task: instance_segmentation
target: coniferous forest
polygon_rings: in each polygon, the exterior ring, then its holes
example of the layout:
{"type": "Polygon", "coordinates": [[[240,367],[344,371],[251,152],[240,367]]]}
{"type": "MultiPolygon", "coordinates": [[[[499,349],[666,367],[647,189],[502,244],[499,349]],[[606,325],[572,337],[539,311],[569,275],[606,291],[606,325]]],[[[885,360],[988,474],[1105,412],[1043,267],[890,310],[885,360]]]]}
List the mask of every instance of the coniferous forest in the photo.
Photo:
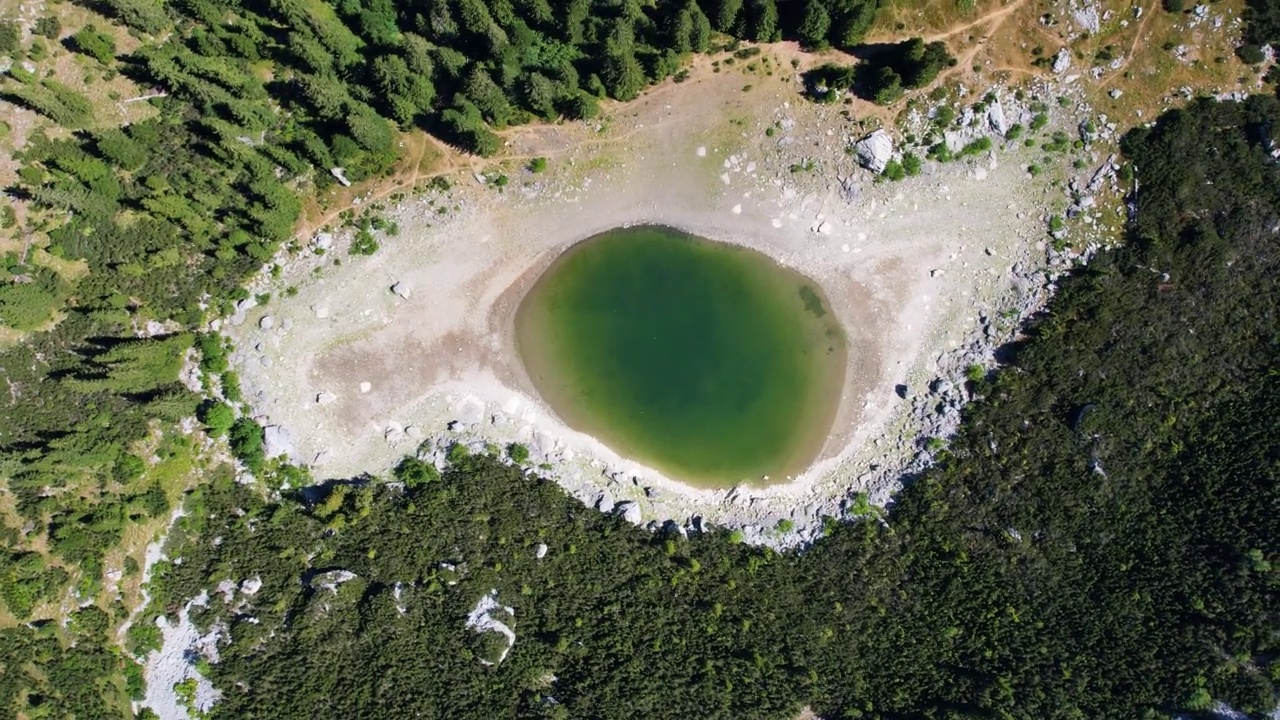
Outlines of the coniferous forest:
{"type": "MultiPolygon", "coordinates": [[[[61,83],[14,66],[0,85],[3,99],[38,112],[66,132],[38,133],[26,146],[11,197],[24,201],[53,258],[83,262],[87,272],[73,281],[7,257],[0,285],[0,321],[29,334],[0,353],[0,468],[18,525],[1,527],[0,601],[18,622],[73,583],[82,598],[100,594],[104,556],[135,523],[185,507],[158,572],[122,654],[113,635],[127,609],[72,608],[67,626],[43,619],[0,629],[0,717],[119,717],[140,689],[140,668],[131,658],[159,641],[152,621],[223,581],[262,580],[246,604],[190,609],[201,627],[224,626],[231,641],[204,671],[224,693],[215,717],[791,717],[807,706],[823,717],[1156,718],[1209,711],[1218,700],[1256,717],[1276,707],[1280,510],[1280,256],[1280,170],[1270,153],[1280,140],[1280,102],[1268,95],[1237,102],[1198,101],[1126,136],[1120,149],[1134,170],[1136,211],[1125,246],[1103,252],[1068,278],[998,371],[974,381],[963,427],[937,465],[903,491],[888,511],[838,525],[807,551],[781,554],[736,543],[729,532],[653,534],[569,500],[554,483],[496,457],[455,452],[443,475],[409,457],[394,477],[332,484],[317,495],[267,494],[216,466],[187,497],[173,498],[150,480],[136,445],[156,426],[196,415],[251,465],[261,461],[261,428],[183,387],[177,373],[190,352],[225,399],[240,399],[223,340],[198,329],[247,295],[243,283],[292,238],[303,194],[333,182],[333,166],[355,181],[382,175],[397,159],[397,132],[421,128],[477,155],[499,152],[501,128],[534,120],[593,118],[602,99],[629,100],[720,39],[797,40],[810,49],[856,47],[870,26],[876,3],[856,0],[619,0],[217,1],[103,0],[92,8],[131,30],[138,47],[126,53],[88,25],[65,39],[75,52],[154,91],[152,118],[118,128],[98,121],[86,99],[61,83]],[[518,639],[504,658],[500,635],[464,628],[468,612],[492,589],[518,639]],[[16,548],[38,536],[56,562],[16,548]],[[324,586],[337,570],[355,578],[324,586]]],[[[1274,40],[1272,6],[1254,1],[1248,38],[1274,40]]],[[[156,455],[179,462],[191,448],[163,446],[156,455]]]]}

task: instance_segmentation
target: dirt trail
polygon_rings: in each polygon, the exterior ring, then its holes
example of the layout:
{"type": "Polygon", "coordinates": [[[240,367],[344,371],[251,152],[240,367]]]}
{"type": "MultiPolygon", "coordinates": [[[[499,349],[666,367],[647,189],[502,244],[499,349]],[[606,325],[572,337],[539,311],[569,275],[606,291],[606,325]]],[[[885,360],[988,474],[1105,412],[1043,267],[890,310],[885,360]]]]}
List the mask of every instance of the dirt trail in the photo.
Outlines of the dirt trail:
{"type": "MultiPolygon", "coordinates": [[[[1132,61],[1142,38],[1148,22],[1158,9],[1158,1],[1144,6],[1142,16],[1135,31],[1133,39],[1121,65],[1115,70],[1122,71],[1127,68],[1132,61]]],[[[1106,78],[1100,81],[1097,86],[1100,90],[1105,88],[1116,79],[1123,76],[1123,72],[1114,72],[1106,78]]]]}
{"type": "Polygon", "coordinates": [[[932,42],[940,40],[945,40],[953,36],[996,19],[1002,19],[1015,10],[1026,4],[1027,0],[1013,0],[1015,1],[1001,8],[989,12],[965,24],[924,38],[925,42],[932,42]]]}

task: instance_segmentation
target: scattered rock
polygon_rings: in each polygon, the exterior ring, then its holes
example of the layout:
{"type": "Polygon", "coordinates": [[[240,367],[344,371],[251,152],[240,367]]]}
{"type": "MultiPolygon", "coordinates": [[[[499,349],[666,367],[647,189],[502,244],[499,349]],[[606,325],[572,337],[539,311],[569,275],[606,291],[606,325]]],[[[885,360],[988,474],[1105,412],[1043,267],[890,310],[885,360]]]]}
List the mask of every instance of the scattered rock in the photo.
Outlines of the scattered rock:
{"type": "Polygon", "coordinates": [[[270,315],[266,315],[261,318],[259,322],[259,327],[265,330],[269,330],[273,328],[275,324],[274,318],[270,315]]]}
{"type": "Polygon", "coordinates": [[[412,293],[411,287],[404,281],[398,281],[389,288],[391,292],[403,299],[409,299],[412,293]]]}
{"type": "Polygon", "coordinates": [[[888,133],[881,129],[873,132],[858,141],[855,145],[856,158],[860,165],[874,173],[879,174],[883,172],[888,162],[892,159],[894,148],[892,139],[888,133]]]}

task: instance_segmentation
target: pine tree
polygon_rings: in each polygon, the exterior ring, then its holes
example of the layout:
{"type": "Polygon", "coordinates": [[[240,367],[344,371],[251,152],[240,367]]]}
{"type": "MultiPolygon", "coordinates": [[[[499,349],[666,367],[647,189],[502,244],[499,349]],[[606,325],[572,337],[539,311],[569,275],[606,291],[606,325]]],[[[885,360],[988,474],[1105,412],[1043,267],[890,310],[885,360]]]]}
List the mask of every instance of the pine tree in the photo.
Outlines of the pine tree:
{"type": "Polygon", "coordinates": [[[797,33],[800,42],[802,46],[813,49],[825,47],[827,43],[827,36],[831,26],[831,19],[821,0],[808,0],[797,33]]]}
{"type": "Polygon", "coordinates": [[[715,29],[722,32],[731,34],[742,10],[743,4],[743,0],[719,0],[716,10],[715,17],[715,29]]]}
{"type": "Polygon", "coordinates": [[[750,13],[751,22],[750,27],[750,38],[757,42],[772,42],[778,39],[778,26],[779,18],[777,6],[775,0],[753,0],[750,13]]]}

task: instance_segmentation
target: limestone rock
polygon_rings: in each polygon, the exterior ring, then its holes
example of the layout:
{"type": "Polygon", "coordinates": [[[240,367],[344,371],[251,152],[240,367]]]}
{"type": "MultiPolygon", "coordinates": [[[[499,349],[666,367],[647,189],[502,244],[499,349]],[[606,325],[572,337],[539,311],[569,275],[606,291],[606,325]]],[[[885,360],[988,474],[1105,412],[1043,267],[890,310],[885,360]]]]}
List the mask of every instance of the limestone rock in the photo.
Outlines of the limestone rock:
{"type": "Polygon", "coordinates": [[[535,548],[535,559],[541,559],[545,557],[548,551],[548,546],[544,543],[539,543],[535,548]]]}
{"type": "Polygon", "coordinates": [[[322,392],[316,395],[316,403],[323,406],[328,405],[335,401],[338,397],[334,394],[329,392],[322,392]]]}
{"type": "Polygon", "coordinates": [[[596,498],[594,505],[601,513],[608,513],[614,510],[614,502],[612,497],[610,494],[601,492],[596,498]]]}
{"type": "Polygon", "coordinates": [[[1065,72],[1070,68],[1071,62],[1071,58],[1069,50],[1064,46],[1054,58],[1052,69],[1054,73],[1060,74],[1065,72]]]}
{"type": "Polygon", "coordinates": [[[392,285],[390,289],[392,293],[404,299],[409,299],[411,295],[412,291],[411,287],[404,281],[399,281],[392,285]]]}
{"type": "Polygon", "coordinates": [[[251,596],[255,594],[259,591],[263,584],[260,578],[255,576],[256,577],[245,580],[240,586],[240,592],[246,595],[251,596]]]}
{"type": "Polygon", "coordinates": [[[642,514],[640,506],[636,503],[632,501],[625,501],[617,505],[613,510],[622,516],[626,521],[636,525],[642,524],[642,514]]]}
{"type": "Polygon", "coordinates": [[[274,318],[270,315],[266,315],[261,318],[259,322],[259,327],[265,330],[269,330],[273,328],[275,324],[274,318]]]}
{"type": "Polygon", "coordinates": [[[1002,105],[998,98],[988,107],[987,114],[987,121],[992,131],[1003,137],[1007,133],[1008,129],[1007,123],[1002,105]]]}
{"type": "Polygon", "coordinates": [[[332,167],[330,171],[334,178],[345,187],[350,187],[352,184],[350,180],[346,178],[344,168],[338,167],[332,167]]]}
{"type": "Polygon", "coordinates": [[[892,159],[894,148],[892,139],[888,133],[882,129],[875,131],[858,141],[854,147],[857,160],[861,166],[877,174],[882,173],[888,162],[892,159]]]}
{"type": "Polygon", "coordinates": [[[269,458],[290,454],[294,451],[292,441],[285,429],[278,425],[269,425],[264,428],[264,454],[269,458]]]}

